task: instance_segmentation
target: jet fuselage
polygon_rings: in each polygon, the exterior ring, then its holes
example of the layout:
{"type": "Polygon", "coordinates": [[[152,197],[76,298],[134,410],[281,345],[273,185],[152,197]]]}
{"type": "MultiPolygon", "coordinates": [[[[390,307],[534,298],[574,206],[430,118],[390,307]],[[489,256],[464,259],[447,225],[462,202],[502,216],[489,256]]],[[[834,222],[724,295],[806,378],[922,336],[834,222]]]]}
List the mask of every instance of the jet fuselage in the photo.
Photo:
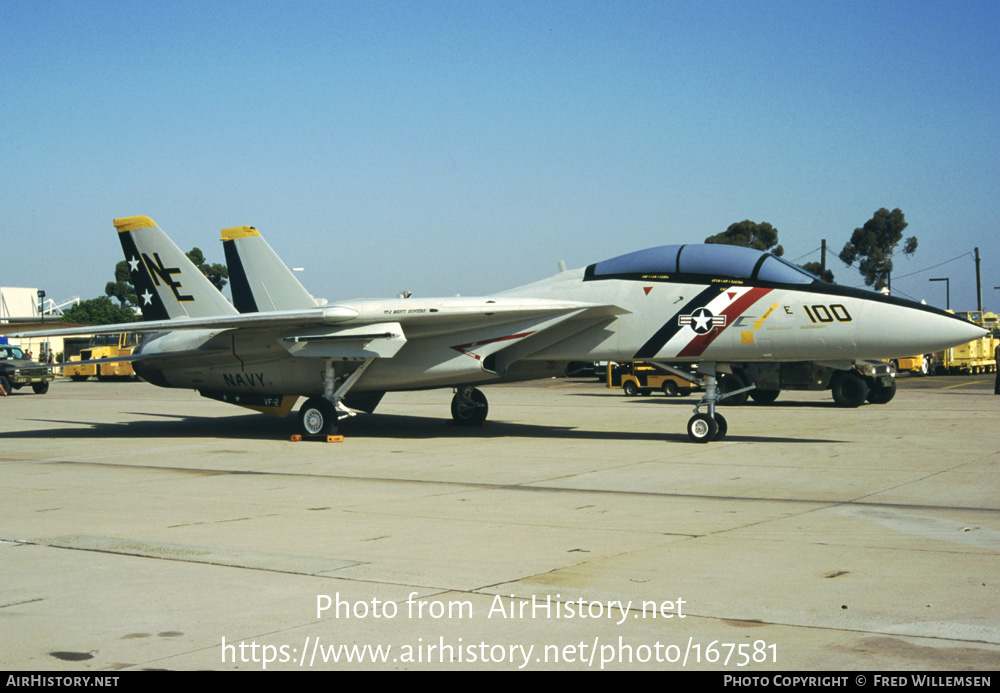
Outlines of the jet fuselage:
{"type": "MultiPolygon", "coordinates": [[[[142,331],[147,337],[129,359],[139,375],[159,386],[197,389],[202,395],[281,416],[287,415],[299,396],[308,398],[299,410],[299,428],[305,436],[331,435],[340,417],[373,410],[384,392],[454,386],[452,420],[465,426],[481,424],[489,412],[486,397],[473,384],[561,375],[567,361],[653,361],[670,370],[676,362],[697,362],[705,394],[688,423],[688,434],[696,443],[725,438],[729,424],[714,408],[719,397],[717,373],[726,373],[730,363],[812,361],[847,370],[855,359],[911,356],[954,346],[982,336],[985,330],[945,312],[910,302],[826,283],[775,256],[746,248],[720,245],[662,246],[626,254],[510,291],[479,298],[356,300],[330,304],[315,300],[284,267],[253,227],[235,227],[222,232],[239,281],[234,281],[234,299],[241,310],[230,304],[150,218],[141,216],[114,220],[144,318],[141,326],[105,325],[94,332],[142,331]]],[[[835,394],[845,401],[864,401],[869,385],[859,378],[838,375],[835,394]]],[[[889,401],[880,389],[874,399],[889,401]]]]}
{"type": "MultiPolygon", "coordinates": [[[[406,340],[390,358],[377,359],[353,388],[354,392],[406,390],[560,375],[562,366],[570,360],[699,362],[804,361],[842,362],[862,358],[889,358],[937,350],[979,336],[977,327],[948,313],[907,301],[824,283],[791,287],[720,278],[700,283],[646,277],[590,279],[582,269],[495,296],[476,298],[359,300],[334,304],[357,317],[337,321],[337,328],[379,320],[398,325],[406,340]],[[539,329],[554,302],[561,302],[560,323],[539,329]],[[614,305],[622,309],[596,318],[583,307],[614,305]],[[496,320],[496,310],[513,305],[523,308],[507,320],[496,320]],[[536,312],[522,310],[535,299],[545,300],[536,312]],[[580,316],[564,316],[579,305],[580,316]],[[518,358],[504,357],[512,349],[518,358]]],[[[179,331],[148,339],[139,350],[144,354],[200,351],[206,358],[187,368],[181,359],[163,373],[136,362],[136,371],[155,384],[220,392],[292,393],[308,397],[322,393],[323,353],[299,355],[282,345],[283,329],[179,331]]],[[[347,367],[359,356],[341,357],[347,367]]]]}

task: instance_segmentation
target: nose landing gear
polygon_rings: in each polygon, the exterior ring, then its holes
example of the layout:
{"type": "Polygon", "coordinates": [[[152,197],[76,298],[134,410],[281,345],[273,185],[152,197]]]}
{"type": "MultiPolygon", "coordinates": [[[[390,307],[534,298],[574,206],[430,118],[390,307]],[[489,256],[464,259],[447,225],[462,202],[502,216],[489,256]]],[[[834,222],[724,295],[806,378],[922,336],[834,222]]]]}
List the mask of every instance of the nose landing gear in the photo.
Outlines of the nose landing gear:
{"type": "Polygon", "coordinates": [[[720,440],[724,438],[727,432],[728,428],[727,422],[721,414],[717,413],[713,415],[706,413],[697,413],[688,421],[688,433],[691,440],[698,443],[706,443],[712,440],[720,440]]]}
{"type": "MultiPolygon", "coordinates": [[[[699,365],[699,373],[695,377],[704,388],[704,394],[694,409],[695,414],[688,422],[687,428],[689,437],[693,442],[700,443],[724,439],[728,431],[728,424],[724,416],[716,411],[716,404],[722,398],[746,396],[747,392],[754,389],[753,385],[721,393],[718,383],[716,363],[704,363],[699,365]],[[706,407],[707,412],[699,412],[702,406],[706,407]]],[[[665,363],[656,363],[662,368],[688,379],[692,379],[692,374],[681,371],[665,363]]]]}
{"type": "Polygon", "coordinates": [[[695,413],[688,423],[688,433],[691,440],[697,443],[706,443],[712,440],[720,440],[724,438],[728,430],[728,425],[724,417],[716,411],[716,403],[719,398],[719,390],[714,364],[710,364],[708,368],[703,368],[705,393],[695,408],[695,413]],[[698,411],[702,405],[706,406],[708,412],[702,413],[698,411]]]}

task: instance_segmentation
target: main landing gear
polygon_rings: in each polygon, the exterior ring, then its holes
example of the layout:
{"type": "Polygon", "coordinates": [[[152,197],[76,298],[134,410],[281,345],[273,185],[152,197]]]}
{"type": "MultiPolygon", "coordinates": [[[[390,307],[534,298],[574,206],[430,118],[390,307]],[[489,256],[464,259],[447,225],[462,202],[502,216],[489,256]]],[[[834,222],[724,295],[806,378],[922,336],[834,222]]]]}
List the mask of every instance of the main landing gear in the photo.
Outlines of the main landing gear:
{"type": "Polygon", "coordinates": [[[343,380],[339,387],[336,386],[336,372],[333,359],[327,359],[323,377],[324,387],[324,395],[310,398],[299,408],[298,427],[300,434],[310,437],[336,435],[339,419],[354,416],[355,412],[342,403],[343,398],[360,378],[375,359],[367,358],[343,380]]]}
{"type": "Polygon", "coordinates": [[[488,415],[488,402],[484,394],[477,388],[466,385],[457,388],[451,403],[451,413],[455,425],[466,426],[474,426],[481,425],[488,415]]]}
{"type": "MultiPolygon", "coordinates": [[[[332,360],[327,363],[324,375],[324,395],[311,397],[298,410],[298,431],[302,436],[311,438],[335,435],[338,430],[338,422],[342,419],[357,414],[341,402],[345,395],[361,376],[374,359],[368,359],[342,381],[339,387],[335,387],[337,380],[332,360]]],[[[451,412],[454,424],[460,426],[474,426],[481,425],[487,417],[489,409],[487,399],[481,390],[469,385],[457,387],[451,402],[451,412]]]]}
{"type": "Polygon", "coordinates": [[[306,437],[333,435],[337,433],[338,412],[334,404],[323,397],[311,397],[299,408],[298,421],[299,432],[306,437]]]}

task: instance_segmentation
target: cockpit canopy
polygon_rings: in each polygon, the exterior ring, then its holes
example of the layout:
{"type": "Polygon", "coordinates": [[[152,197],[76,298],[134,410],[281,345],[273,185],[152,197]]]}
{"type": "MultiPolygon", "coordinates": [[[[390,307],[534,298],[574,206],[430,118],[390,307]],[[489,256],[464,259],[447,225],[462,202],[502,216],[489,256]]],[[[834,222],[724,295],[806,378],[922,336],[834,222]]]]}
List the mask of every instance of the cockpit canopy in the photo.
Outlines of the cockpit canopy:
{"type": "Polygon", "coordinates": [[[641,275],[697,275],[784,284],[810,284],[819,279],[801,268],[769,253],[743,247],[717,244],[687,244],[663,246],[638,251],[593,264],[588,275],[595,279],[641,275]]]}

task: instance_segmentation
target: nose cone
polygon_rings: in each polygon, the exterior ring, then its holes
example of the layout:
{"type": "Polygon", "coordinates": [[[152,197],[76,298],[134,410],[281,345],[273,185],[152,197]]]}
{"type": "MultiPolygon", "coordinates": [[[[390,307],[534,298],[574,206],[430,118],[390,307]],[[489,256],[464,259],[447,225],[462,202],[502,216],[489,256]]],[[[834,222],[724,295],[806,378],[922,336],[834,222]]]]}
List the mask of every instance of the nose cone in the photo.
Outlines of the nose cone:
{"type": "Polygon", "coordinates": [[[890,301],[880,301],[877,306],[873,306],[864,330],[858,336],[858,348],[871,355],[866,358],[883,358],[909,356],[936,352],[970,342],[987,335],[988,331],[964,319],[938,309],[908,301],[894,299],[890,301]]]}
{"type": "Polygon", "coordinates": [[[940,341],[940,345],[928,351],[935,351],[967,343],[983,337],[989,334],[987,330],[964,319],[947,314],[933,315],[933,322],[928,321],[927,325],[930,333],[928,336],[940,341]]]}

